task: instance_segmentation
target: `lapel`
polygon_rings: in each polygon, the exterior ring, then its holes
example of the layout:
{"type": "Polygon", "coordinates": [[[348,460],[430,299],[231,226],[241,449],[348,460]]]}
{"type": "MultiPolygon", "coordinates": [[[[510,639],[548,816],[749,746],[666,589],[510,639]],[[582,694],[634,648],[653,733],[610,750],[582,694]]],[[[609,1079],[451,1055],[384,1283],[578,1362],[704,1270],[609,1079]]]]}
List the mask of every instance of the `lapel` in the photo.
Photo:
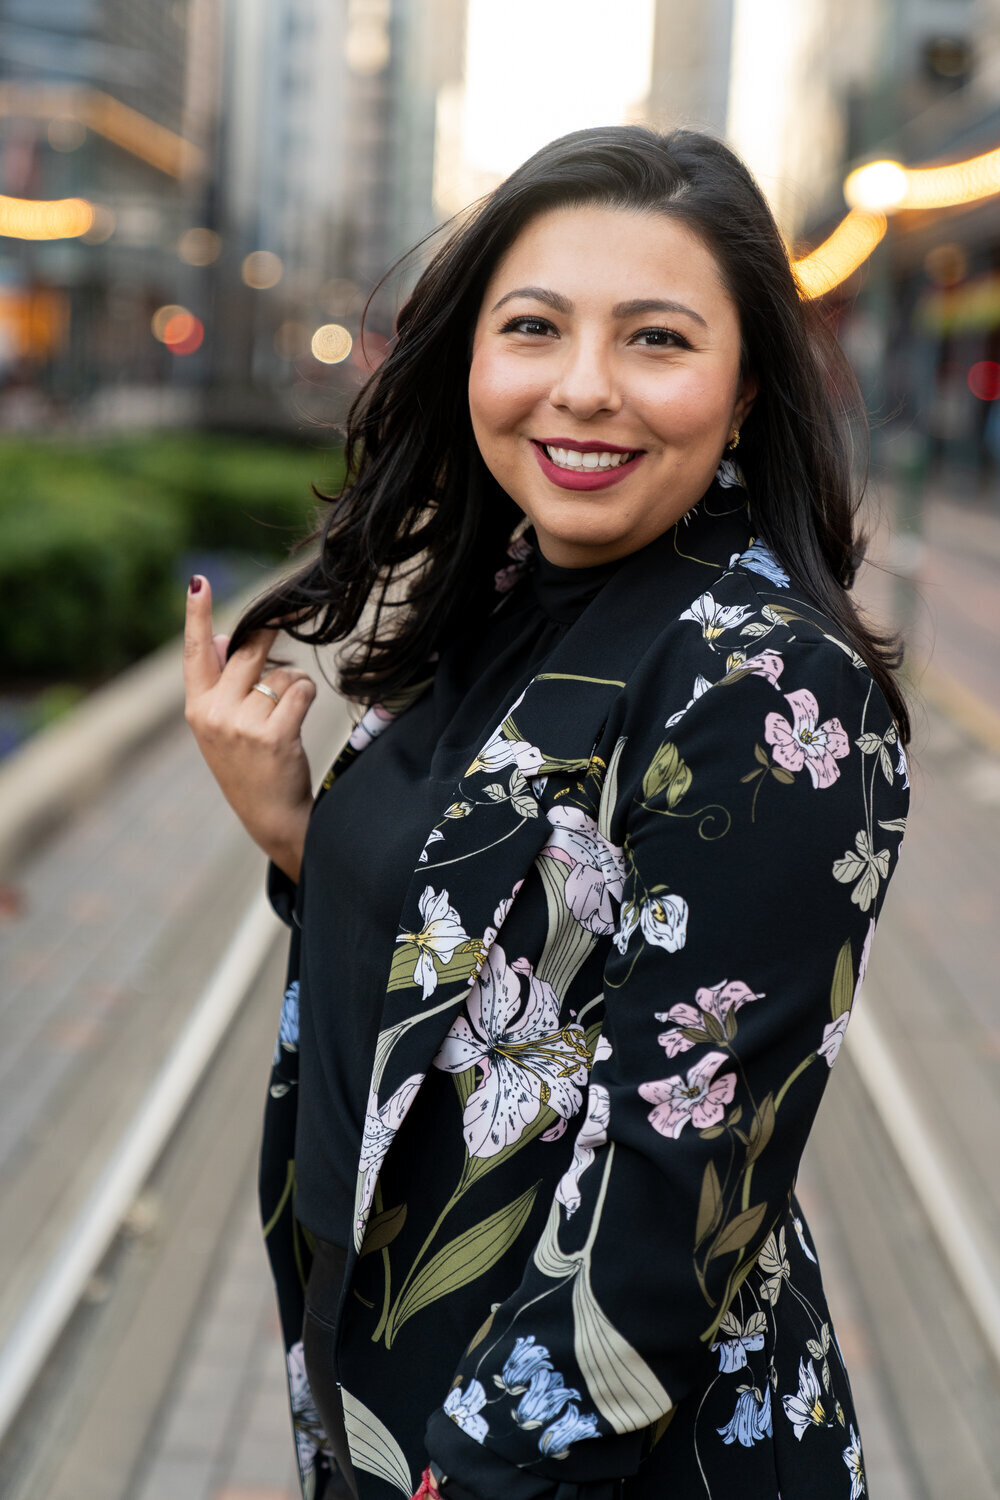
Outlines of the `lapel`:
{"type": "MultiPolygon", "coordinates": [[[[749,540],[745,490],[715,483],[697,507],[661,537],[628,558],[575,622],[453,788],[411,878],[403,908],[385,996],[361,1158],[355,1247],[359,1249],[382,1161],[506,916],[515,885],[527,874],[552,829],[529,783],[536,778],[585,772],[609,714],[635,666],[666,626],[713,582],[749,540]],[[488,787],[508,789],[515,769],[523,774],[516,795],[491,796],[488,787]]],[[[323,782],[326,787],[407,705],[398,703],[368,709],[323,782]]],[[[410,703],[430,684],[425,681],[407,695],[410,703]]]]}

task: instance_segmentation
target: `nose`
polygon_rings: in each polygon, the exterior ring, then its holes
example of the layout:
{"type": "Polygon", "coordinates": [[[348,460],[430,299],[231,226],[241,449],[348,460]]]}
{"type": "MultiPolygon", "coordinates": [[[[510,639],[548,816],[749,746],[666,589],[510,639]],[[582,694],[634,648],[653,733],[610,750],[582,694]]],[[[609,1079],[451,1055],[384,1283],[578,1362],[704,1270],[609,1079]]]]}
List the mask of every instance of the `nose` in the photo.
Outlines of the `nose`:
{"type": "Polygon", "coordinates": [[[565,341],[559,351],[559,358],[549,396],[550,404],[583,421],[600,414],[617,412],[622,404],[612,355],[598,338],[578,338],[565,341]]]}

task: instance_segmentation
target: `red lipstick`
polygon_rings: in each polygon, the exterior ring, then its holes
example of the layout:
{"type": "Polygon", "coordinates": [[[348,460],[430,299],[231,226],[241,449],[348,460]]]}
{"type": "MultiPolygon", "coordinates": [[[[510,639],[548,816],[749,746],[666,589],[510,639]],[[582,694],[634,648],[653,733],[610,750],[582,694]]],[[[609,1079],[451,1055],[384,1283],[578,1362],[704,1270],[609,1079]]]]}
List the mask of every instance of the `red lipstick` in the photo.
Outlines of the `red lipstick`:
{"type": "MultiPolygon", "coordinates": [[[[582,491],[600,490],[614,485],[633,472],[644,456],[644,450],[637,451],[633,458],[613,468],[603,469],[572,470],[558,466],[550,460],[540,440],[531,440],[532,448],[544,476],[561,488],[582,491]]],[[[578,451],[632,452],[632,450],[598,442],[582,443],[576,440],[553,440],[551,445],[555,447],[572,448],[578,451]]]]}

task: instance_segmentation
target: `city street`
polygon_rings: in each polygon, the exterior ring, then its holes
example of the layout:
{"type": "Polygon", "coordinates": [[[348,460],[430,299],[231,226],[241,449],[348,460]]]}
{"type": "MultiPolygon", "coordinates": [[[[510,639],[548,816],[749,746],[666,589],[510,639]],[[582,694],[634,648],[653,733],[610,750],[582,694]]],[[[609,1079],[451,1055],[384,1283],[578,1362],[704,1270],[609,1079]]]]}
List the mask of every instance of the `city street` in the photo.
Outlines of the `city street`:
{"type": "MultiPolygon", "coordinates": [[[[293,1472],[280,1343],[253,1198],[257,1133],[281,990],[284,942],[280,935],[212,1065],[213,1089],[197,1089],[178,1129],[132,1207],[0,1457],[0,1492],[9,1500],[292,1500],[293,1472]]],[[[5,1335],[138,1106],[262,878],[262,863],[216,791],[185,726],[179,722],[130,763],[88,811],[59,830],[15,872],[17,897],[4,926],[0,1190],[0,1334],[5,1335]]],[[[1000,520],[937,500],[928,504],[918,643],[937,681],[963,689],[964,728],[931,703],[915,702],[911,825],[879,930],[861,1003],[942,1159],[967,1234],[995,1260],[1000,1214],[994,1143],[1000,1138],[1000,1010],[997,997],[996,850],[1000,841],[1000,747],[990,741],[992,707],[1000,698],[1000,520]]],[[[817,1242],[833,1314],[856,1389],[871,1495],[879,1500],[995,1500],[1000,1469],[1000,1372],[930,1210],[888,1134],[860,1020],[849,1032],[803,1162],[799,1192],[817,1242]]],[[[330,693],[314,710],[309,739],[317,772],[344,732],[344,711],[330,693]]],[[[887,578],[870,569],[861,589],[877,610],[892,596],[887,578]]]]}

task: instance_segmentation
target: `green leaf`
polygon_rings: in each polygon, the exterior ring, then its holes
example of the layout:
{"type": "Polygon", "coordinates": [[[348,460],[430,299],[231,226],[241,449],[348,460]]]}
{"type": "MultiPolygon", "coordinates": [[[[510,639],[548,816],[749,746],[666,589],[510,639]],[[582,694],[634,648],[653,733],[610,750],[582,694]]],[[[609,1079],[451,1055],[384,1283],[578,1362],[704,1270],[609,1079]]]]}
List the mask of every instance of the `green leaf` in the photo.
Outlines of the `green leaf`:
{"type": "Polygon", "coordinates": [[[749,772],[740,778],[741,783],[747,783],[757,779],[761,775],[765,774],[762,768],[761,769],[749,772]]]}
{"type": "MultiPolygon", "coordinates": [[[[467,1347],[466,1354],[470,1353],[484,1341],[493,1326],[497,1309],[500,1304],[496,1304],[480,1326],[467,1347]]],[[[494,1380],[502,1386],[504,1382],[494,1374],[494,1380]]]]}
{"type": "Polygon", "coordinates": [[[902,835],[905,832],[907,821],[906,817],[890,820],[878,820],[878,826],[886,831],[896,832],[902,835]]]}
{"type": "Polygon", "coordinates": [[[350,1455],[355,1467],[378,1477],[407,1497],[413,1494],[414,1487],[405,1456],[396,1440],[378,1417],[344,1387],[340,1387],[346,1433],[349,1441],[350,1455]]]}
{"type": "Polygon", "coordinates": [[[724,1133],[724,1126],[713,1126],[702,1129],[698,1132],[701,1139],[709,1140],[717,1138],[724,1133]]]}
{"type": "Polygon", "coordinates": [[[890,756],[884,746],[880,749],[880,766],[884,776],[888,784],[892,786],[893,778],[893,768],[890,756]]]}
{"type": "Polygon", "coordinates": [[[771,773],[775,780],[784,785],[790,785],[794,783],[794,775],[788,769],[778,766],[771,766],[771,773]]]}
{"type": "Polygon", "coordinates": [[[882,739],[877,733],[869,732],[861,735],[855,741],[855,745],[866,755],[874,754],[880,752],[883,747],[882,739]]]}
{"type": "Polygon", "coordinates": [[[485,795],[495,801],[504,800],[507,796],[507,791],[500,782],[494,782],[487,785],[483,790],[485,795]]]}
{"type": "Polygon", "coordinates": [[[717,1017],[705,1011],[703,1024],[705,1030],[712,1041],[718,1044],[724,1043],[726,1039],[726,1034],[723,1026],[717,1017]]]}
{"type": "Polygon", "coordinates": [[[647,770],[642,783],[643,799],[647,802],[665,792],[667,808],[675,808],[691,785],[692,775],[689,768],[681,758],[674,744],[669,741],[661,744],[647,770]]]}
{"type": "Polygon", "coordinates": [[[572,1296],[575,1357],[594,1405],[616,1433],[633,1432],[654,1422],[673,1405],[671,1398],[652,1369],[612,1322],[596,1300],[590,1280],[589,1264],[574,1278],[572,1296]]]}
{"type": "Polygon", "coordinates": [[[769,765],[769,757],[766,751],[758,743],[755,744],[754,753],[755,758],[761,766],[766,767],[769,765]]]}
{"type": "Polygon", "coordinates": [[[407,1204],[401,1204],[394,1208],[382,1211],[369,1219],[360,1255],[364,1256],[381,1250],[390,1244],[401,1231],[405,1222],[407,1211],[407,1204]]]}
{"type": "Polygon", "coordinates": [[[517,1239],[528,1220],[538,1188],[537,1182],[518,1198],[465,1231],[438,1251],[416,1276],[391,1316],[385,1342],[389,1346],[403,1324],[418,1311],[475,1280],[496,1264],[517,1239]]]}
{"type": "Polygon", "coordinates": [[[750,1242],[763,1221],[768,1205],[763,1201],[742,1212],[729,1221],[712,1245],[707,1258],[710,1260],[738,1250],[750,1242]]]}
{"type": "Polygon", "coordinates": [[[850,1009],[853,1001],[854,983],[854,974],[851,942],[848,938],[840,948],[835,964],[830,994],[831,1014],[833,1021],[850,1009]]]}
{"type": "Polygon", "coordinates": [[[757,1160],[763,1152],[772,1137],[775,1121],[775,1108],[772,1094],[768,1092],[753,1118],[749,1132],[749,1142],[746,1160],[748,1164],[757,1160]]]}
{"type": "Polygon", "coordinates": [[[723,1205],[722,1195],[717,1172],[714,1162],[710,1160],[706,1165],[703,1177],[695,1230],[695,1247],[701,1244],[706,1237],[715,1230],[722,1215],[723,1205]]]}

